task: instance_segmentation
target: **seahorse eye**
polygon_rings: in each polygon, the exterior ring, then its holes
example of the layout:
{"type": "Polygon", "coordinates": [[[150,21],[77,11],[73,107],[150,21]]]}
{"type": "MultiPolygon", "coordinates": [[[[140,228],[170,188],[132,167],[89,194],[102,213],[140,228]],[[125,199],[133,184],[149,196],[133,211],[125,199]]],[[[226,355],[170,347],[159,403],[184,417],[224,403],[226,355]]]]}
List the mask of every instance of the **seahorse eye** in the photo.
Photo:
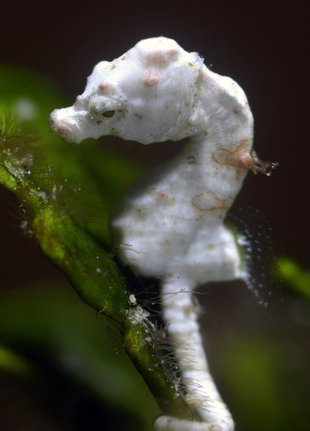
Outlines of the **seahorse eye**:
{"type": "Polygon", "coordinates": [[[107,118],[109,118],[113,116],[115,112],[115,110],[108,110],[104,112],[103,111],[102,115],[107,118]]]}

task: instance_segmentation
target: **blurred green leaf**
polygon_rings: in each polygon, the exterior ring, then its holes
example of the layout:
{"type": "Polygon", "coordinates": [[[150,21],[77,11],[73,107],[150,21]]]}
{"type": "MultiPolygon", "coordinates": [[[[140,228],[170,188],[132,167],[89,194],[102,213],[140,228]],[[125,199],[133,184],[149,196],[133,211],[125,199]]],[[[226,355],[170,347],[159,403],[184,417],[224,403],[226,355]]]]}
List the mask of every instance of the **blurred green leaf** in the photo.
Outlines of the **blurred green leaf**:
{"type": "MultiPolygon", "coordinates": [[[[47,79],[28,70],[0,65],[0,118],[3,124],[7,115],[11,114],[19,126],[18,133],[24,138],[24,142],[13,142],[14,150],[18,147],[23,147],[23,154],[34,155],[34,165],[28,170],[34,182],[43,189],[57,187],[62,189],[62,196],[61,203],[75,220],[107,245],[112,246],[109,230],[109,218],[112,210],[119,196],[129,184],[142,172],[142,168],[133,163],[123,159],[104,148],[104,141],[102,146],[93,140],[86,141],[79,145],[66,143],[58,136],[52,133],[49,124],[49,115],[53,109],[69,104],[60,94],[59,90],[47,79]],[[33,139],[25,139],[30,132],[33,139]]],[[[10,149],[9,144],[1,142],[2,149],[10,149]]]]}
{"type": "MultiPolygon", "coordinates": [[[[34,288],[28,286],[12,292],[4,292],[0,294],[0,340],[3,346],[0,350],[0,370],[4,371],[11,367],[18,371],[26,370],[29,361],[36,365],[36,358],[49,363],[49,367],[56,367],[88,390],[97,397],[107,406],[118,412],[125,412],[136,417],[141,424],[141,430],[151,429],[151,424],[154,417],[160,413],[156,402],[150,393],[145,383],[123,351],[117,326],[89,308],[77,299],[67,286],[41,286],[34,288]],[[26,359],[21,359],[24,354],[26,359]]],[[[58,396],[61,397],[62,390],[60,386],[58,396]]]]}
{"type": "MultiPolygon", "coordinates": [[[[51,110],[51,102],[57,106],[53,88],[48,86],[43,80],[29,73],[1,68],[0,73],[0,88],[8,87],[0,106],[0,183],[17,195],[24,219],[21,223],[26,232],[34,235],[42,250],[49,260],[66,274],[75,289],[83,300],[122,326],[123,344],[128,354],[143,377],[165,413],[183,417],[192,418],[192,413],[172,383],[168,380],[157,354],[154,350],[152,335],[152,323],[145,320],[137,322],[129,318],[131,309],[137,307],[128,301],[129,290],[120,270],[104,247],[112,245],[109,229],[109,220],[111,211],[122,190],[139,173],[139,169],[100,148],[97,143],[86,142],[79,146],[67,144],[49,131],[46,120],[51,110]],[[27,128],[22,124],[21,120],[27,120],[27,128]]],[[[111,393],[116,372],[112,367],[105,377],[109,382],[107,392],[111,393]]],[[[26,326],[25,322],[19,322],[20,326],[26,326]]],[[[148,410],[146,415],[153,418],[148,410]]]]}
{"type": "Polygon", "coordinates": [[[220,355],[220,367],[222,378],[226,381],[228,397],[227,401],[231,409],[236,422],[238,431],[277,431],[306,430],[305,425],[309,420],[309,409],[306,401],[309,397],[309,369],[308,365],[296,350],[292,350],[288,340],[283,339],[275,341],[272,337],[263,337],[259,334],[253,334],[251,338],[246,335],[238,334],[238,337],[227,340],[224,348],[220,355]]]}
{"type": "Polygon", "coordinates": [[[0,345],[0,372],[9,373],[15,376],[19,377],[23,379],[25,378],[27,379],[32,377],[33,371],[32,367],[30,365],[24,358],[5,346],[0,345]]]}
{"type": "Polygon", "coordinates": [[[309,271],[304,268],[299,264],[292,259],[287,257],[279,257],[273,269],[273,275],[277,281],[284,285],[288,289],[292,292],[310,301],[310,276],[309,271]]]}

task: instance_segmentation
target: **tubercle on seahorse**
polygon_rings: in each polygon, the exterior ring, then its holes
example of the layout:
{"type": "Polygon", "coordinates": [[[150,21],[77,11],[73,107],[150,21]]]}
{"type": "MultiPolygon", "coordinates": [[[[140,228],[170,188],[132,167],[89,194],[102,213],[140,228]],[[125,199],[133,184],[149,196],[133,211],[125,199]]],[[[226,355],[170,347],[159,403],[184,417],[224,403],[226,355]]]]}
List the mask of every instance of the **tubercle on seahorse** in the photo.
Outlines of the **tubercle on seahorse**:
{"type": "Polygon", "coordinates": [[[122,56],[110,62],[104,61],[97,64],[88,80],[85,90],[72,107],[54,110],[51,116],[51,127],[68,142],[79,142],[89,137],[97,138],[103,135],[114,135],[145,144],[191,137],[183,150],[171,160],[147,173],[131,185],[118,204],[111,221],[111,226],[117,242],[129,246],[120,248],[120,258],[140,275],[158,277],[161,281],[162,312],[173,344],[187,394],[185,399],[202,421],[193,422],[162,416],[153,423],[155,431],[233,431],[234,424],[230,413],[219,395],[208,368],[197,321],[198,317],[192,302],[192,291],[197,285],[209,282],[245,278],[246,269],[242,265],[235,236],[223,223],[226,214],[239,191],[247,171],[263,171],[272,166],[260,162],[252,151],[253,119],[244,91],[232,79],[218,75],[207,68],[197,53],[187,53],[172,39],[157,37],[143,40],[122,56]]]}

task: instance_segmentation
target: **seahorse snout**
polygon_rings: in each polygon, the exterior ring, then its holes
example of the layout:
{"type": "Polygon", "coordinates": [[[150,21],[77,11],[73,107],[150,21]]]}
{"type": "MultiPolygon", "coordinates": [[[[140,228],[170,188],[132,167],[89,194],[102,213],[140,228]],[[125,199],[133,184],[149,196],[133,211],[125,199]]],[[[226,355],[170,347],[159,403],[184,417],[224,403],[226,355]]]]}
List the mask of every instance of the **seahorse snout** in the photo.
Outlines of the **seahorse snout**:
{"type": "Polygon", "coordinates": [[[82,135],[84,129],[85,131],[85,126],[88,121],[85,111],[75,109],[74,107],[68,107],[70,108],[56,109],[52,112],[50,116],[50,123],[52,130],[63,138],[67,142],[76,142],[78,143],[85,139],[82,135]]]}

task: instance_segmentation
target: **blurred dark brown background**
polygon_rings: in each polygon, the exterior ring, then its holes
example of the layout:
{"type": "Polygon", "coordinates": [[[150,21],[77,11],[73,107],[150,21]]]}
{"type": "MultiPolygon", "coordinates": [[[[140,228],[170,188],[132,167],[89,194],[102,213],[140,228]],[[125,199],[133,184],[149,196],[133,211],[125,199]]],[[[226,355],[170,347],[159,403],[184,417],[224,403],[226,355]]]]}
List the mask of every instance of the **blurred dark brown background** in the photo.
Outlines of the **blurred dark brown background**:
{"type": "MultiPolygon", "coordinates": [[[[142,38],[161,35],[174,38],[186,50],[199,52],[214,71],[234,78],[245,89],[255,118],[255,149],[263,160],[279,161],[280,165],[270,178],[249,174],[235,206],[239,208],[251,207],[243,215],[255,231],[261,221],[253,216],[255,209],[259,209],[270,225],[275,254],[286,254],[296,259],[306,267],[310,268],[309,188],[310,182],[308,131],[308,65],[309,51],[307,10],[297,1],[286,4],[282,2],[248,2],[244,5],[237,2],[151,2],[123,2],[89,1],[85,3],[28,1],[20,4],[7,1],[1,5],[0,40],[0,62],[29,67],[49,77],[72,101],[84,88],[86,78],[99,60],[110,60],[120,55],[142,38]]],[[[23,236],[16,213],[17,202],[12,195],[0,187],[0,288],[11,289],[24,283],[49,279],[55,280],[63,276],[43,258],[34,242],[23,236]]],[[[254,316],[252,311],[255,307],[242,288],[237,295],[229,288],[224,303],[222,293],[202,298],[209,306],[208,315],[201,317],[210,330],[210,345],[216,344],[216,336],[224,337],[228,320],[233,318],[236,331],[246,326],[251,334],[251,321],[255,320],[254,326],[262,328],[264,318],[259,312],[254,316]]],[[[291,344],[305,344],[304,355],[309,351],[309,320],[306,309],[295,314],[295,305],[291,303],[283,305],[274,335],[285,338],[289,334],[291,344]]],[[[152,162],[157,158],[155,149],[143,149],[143,158],[150,151],[152,162]]],[[[265,331],[271,330],[268,322],[265,331]]],[[[157,156],[162,157],[162,149],[157,156]]]]}
{"type": "MultiPolygon", "coordinates": [[[[299,7],[298,2],[289,6],[279,2],[271,2],[265,5],[260,2],[248,2],[246,6],[235,2],[192,2],[188,3],[154,2],[84,2],[45,3],[37,1],[30,1],[20,4],[6,2],[1,8],[1,62],[26,66],[41,72],[55,82],[72,100],[83,90],[86,78],[98,60],[115,58],[142,38],[159,35],[175,38],[187,50],[196,50],[205,58],[205,62],[217,72],[233,77],[246,91],[254,114],[255,122],[255,148],[261,158],[280,162],[280,166],[271,178],[249,175],[237,205],[259,208],[270,223],[276,253],[291,255],[310,268],[310,231],[308,223],[309,204],[308,193],[309,178],[308,119],[308,75],[307,71],[308,55],[306,10],[299,7]]],[[[0,193],[1,207],[0,242],[6,246],[1,248],[1,283],[10,286],[48,273],[52,277],[56,274],[39,254],[34,244],[23,237],[14,216],[14,198],[1,188],[0,193]]]]}

